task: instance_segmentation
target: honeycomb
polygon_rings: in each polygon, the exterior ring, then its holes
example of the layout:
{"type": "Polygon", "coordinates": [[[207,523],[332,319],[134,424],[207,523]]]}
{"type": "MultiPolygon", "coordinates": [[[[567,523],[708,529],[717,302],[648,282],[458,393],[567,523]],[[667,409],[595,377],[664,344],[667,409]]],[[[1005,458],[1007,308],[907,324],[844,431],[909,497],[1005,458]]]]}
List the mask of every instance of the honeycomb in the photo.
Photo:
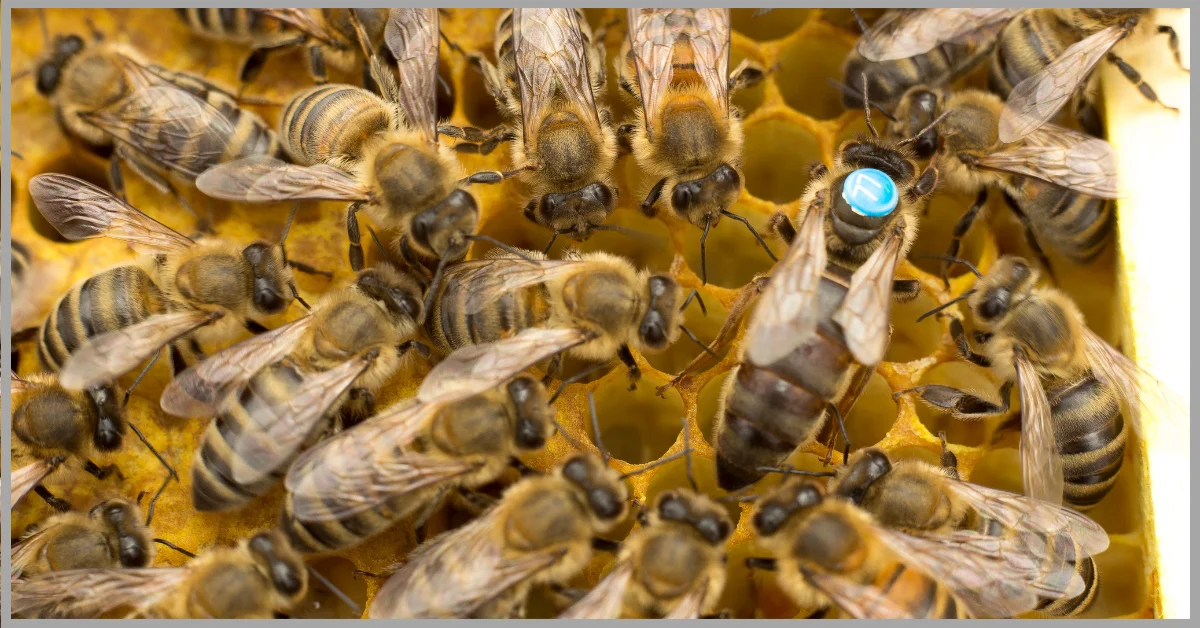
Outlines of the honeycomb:
{"type": "MultiPolygon", "coordinates": [[[[732,97],[745,119],[745,188],[732,211],[746,216],[761,233],[776,210],[795,217],[811,161],[830,163],[841,141],[867,131],[862,111],[845,111],[827,77],[840,78],[840,62],[855,44],[856,30],[847,10],[777,10],[760,19],[750,9],[734,9],[731,68],[746,58],[774,71],[765,82],[732,97]]],[[[973,199],[940,191],[933,200],[910,259],[900,266],[899,276],[919,279],[924,290],[914,302],[893,307],[894,338],[886,356],[845,423],[854,448],[878,445],[896,456],[938,460],[938,430],[944,430],[966,478],[983,485],[1020,491],[1020,475],[1015,438],[988,445],[999,422],[962,423],[934,413],[906,395],[894,400],[891,393],[924,383],[956,384],[996,399],[998,384],[984,370],[956,359],[945,318],[915,322],[918,315],[968,289],[975,279],[956,270],[948,291],[935,275],[940,262],[918,256],[943,253],[953,224],[973,199]]],[[[735,347],[712,368],[656,395],[701,349],[684,339],[660,355],[635,357],[645,375],[632,393],[621,365],[567,389],[557,404],[557,417],[571,441],[560,435],[525,463],[546,470],[572,450],[571,440],[592,448],[585,394],[594,392],[603,438],[620,472],[632,471],[683,450],[680,416],[686,417],[694,448],[696,478],[702,490],[718,498],[711,442],[721,383],[735,363],[735,347]]],[[[669,270],[687,290],[699,288],[709,311],[689,310],[687,324],[703,342],[712,341],[742,287],[771,266],[748,232],[730,221],[711,233],[708,286],[699,284],[699,231],[666,212],[650,220],[638,208],[651,184],[628,156],[615,167],[621,198],[609,222],[642,232],[644,238],[603,231],[578,248],[615,252],[654,270],[669,270]]],[[[106,187],[105,163],[74,146],[58,128],[52,108],[27,77],[12,84],[11,146],[25,157],[12,163],[11,237],[30,246],[38,260],[62,269],[57,283],[38,287],[56,295],[97,270],[134,258],[127,247],[104,239],[68,244],[35,211],[26,186],[35,174],[61,171],[106,187]]],[[[166,417],[156,406],[169,372],[160,363],[143,379],[130,403],[130,417],[181,473],[157,501],[153,532],[191,551],[236,541],[275,523],[283,494],[279,487],[239,513],[198,513],[192,508],[189,463],[207,422],[166,417]]],[[[95,10],[46,10],[49,33],[88,33],[88,18],[105,36],[131,45],[159,64],[233,86],[246,48],[211,43],[192,34],[169,9],[95,10]]],[[[1103,586],[1087,617],[1150,617],[1155,593],[1144,533],[1141,446],[1132,446],[1116,488],[1091,514],[1112,536],[1112,546],[1097,558],[1103,586]]],[[[335,273],[333,279],[297,274],[298,289],[309,300],[353,277],[346,261],[341,203],[311,203],[301,208],[289,238],[289,256],[335,273]]],[[[740,522],[729,542],[729,579],[721,604],[736,616],[783,618],[808,615],[778,590],[771,575],[751,574],[742,559],[760,554],[748,524],[749,504],[729,503],[730,514],[740,522]]],[[[415,545],[414,533],[403,524],[356,549],[308,561],[364,607],[382,581],[353,574],[355,569],[377,572],[403,558],[415,545]]],[[[101,482],[60,472],[46,486],[82,508],[105,496],[155,492],[165,476],[161,467],[137,441],[132,438],[112,458],[124,475],[101,482]]],[[[1116,286],[1115,255],[1111,251],[1086,269],[1051,255],[1062,286],[1078,301],[1093,329],[1117,347],[1122,316],[1101,286],[1116,286]]],[[[502,121],[478,74],[460,55],[443,48],[440,70],[453,95],[440,95],[439,109],[455,123],[489,128],[502,121]]],[[[522,219],[518,182],[472,188],[482,208],[481,231],[517,247],[542,249],[550,234],[522,219]]],[[[183,191],[192,206],[214,212],[216,231],[230,240],[278,239],[288,205],[238,205],[211,200],[192,189],[183,191]]],[[[985,272],[1001,253],[1029,254],[1019,225],[994,194],[987,224],[977,224],[960,253],[985,272]]],[[[274,55],[248,94],[280,103],[312,83],[301,50],[274,55]]],[[[492,55],[492,32],[501,9],[470,9],[443,16],[442,31],[462,47],[492,55]]],[[[194,231],[193,219],[139,178],[125,175],[132,204],[185,234],[194,231]]],[[[32,67],[44,47],[40,21],[33,10],[13,9],[13,73],[32,67]]],[[[633,495],[644,504],[662,490],[685,486],[684,462],[679,460],[630,479],[633,495]]],[[[298,617],[348,617],[351,612],[317,585],[292,614],[298,617]]],[[[380,407],[413,394],[428,365],[413,360],[380,397],[380,407]]],[[[612,63],[625,32],[623,23],[608,31],[609,101],[618,120],[631,114],[613,79],[612,63]]],[[[51,514],[41,499],[29,498],[12,511],[12,534],[51,514]]],[[[790,462],[800,469],[821,470],[831,434],[828,430],[815,444],[794,454],[790,462]]],[[[465,171],[509,169],[508,153],[502,148],[488,156],[461,154],[465,171]]],[[[601,577],[612,555],[600,553],[571,586],[589,587],[601,577]]],[[[614,18],[624,22],[624,9],[587,10],[593,29],[614,18]]],[[[22,343],[19,374],[39,370],[34,344],[22,343]]],[[[178,567],[186,557],[160,548],[154,564],[178,567]]],[[[454,524],[452,513],[442,512],[429,523],[430,535],[454,524]]],[[[281,109],[268,104],[247,107],[275,124],[281,109]]],[[[535,595],[530,613],[553,613],[550,598],[535,595]]],[[[983,87],[984,67],[963,82],[983,87]]],[[[633,526],[629,521],[611,537],[619,541],[633,526]]],[[[358,77],[333,74],[330,80],[357,83],[358,77]]],[[[783,255],[783,243],[769,238],[774,253],[783,255]]],[[[557,256],[567,243],[559,239],[550,255],[557,256]]],[[[769,477],[759,484],[759,492],[778,480],[769,477]]],[[[298,316],[294,307],[276,323],[298,316]]],[[[368,265],[379,253],[368,248],[368,265]]]]}

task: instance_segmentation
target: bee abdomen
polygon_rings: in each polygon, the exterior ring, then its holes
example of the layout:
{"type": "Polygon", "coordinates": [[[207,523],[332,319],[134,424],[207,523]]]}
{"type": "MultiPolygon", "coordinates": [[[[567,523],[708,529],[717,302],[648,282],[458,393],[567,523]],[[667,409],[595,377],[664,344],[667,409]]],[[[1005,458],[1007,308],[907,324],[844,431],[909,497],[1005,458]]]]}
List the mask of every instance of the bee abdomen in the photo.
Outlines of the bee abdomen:
{"type": "Polygon", "coordinates": [[[1053,10],[1040,10],[1036,9],[1021,12],[1003,28],[995,46],[989,80],[990,88],[1006,99],[1012,88],[1023,80],[1039,72],[1054,59],[1058,57],[1069,44],[1066,40],[1069,27],[1060,20],[1053,10]]]}
{"type": "Polygon", "coordinates": [[[320,86],[302,92],[291,100],[286,107],[280,121],[280,133],[285,151],[299,165],[313,165],[341,157],[357,161],[362,158],[364,145],[367,139],[378,133],[389,130],[393,124],[393,115],[385,102],[370,92],[354,86],[333,84],[320,86]]]}
{"type": "Polygon", "coordinates": [[[1078,381],[1056,390],[1048,391],[1057,443],[1061,455],[1064,475],[1064,500],[1076,509],[1086,510],[1096,505],[1112,489],[1122,464],[1127,438],[1127,427],[1120,413],[1120,406],[1113,390],[1090,375],[1078,381]]]}
{"type": "Polygon", "coordinates": [[[1100,581],[1093,558],[1088,557],[1078,563],[1071,561],[1075,568],[1074,572],[1079,574],[1084,583],[1084,591],[1075,597],[1064,599],[1046,599],[1039,605],[1038,610],[1044,614],[1059,617],[1068,617],[1080,614],[1087,610],[1093,603],[1098,592],[1100,581]]]}
{"type": "Polygon", "coordinates": [[[908,569],[903,564],[895,563],[891,572],[882,574],[880,579],[884,584],[879,588],[886,598],[909,612],[913,618],[926,619],[944,619],[967,618],[966,610],[960,606],[948,588],[922,573],[908,569]]]}
{"type": "Polygon", "coordinates": [[[517,333],[524,329],[543,325],[549,319],[548,296],[546,287],[539,285],[508,292],[491,302],[488,307],[478,312],[468,312],[466,306],[467,295],[476,290],[469,281],[465,283],[455,277],[447,275],[442,282],[433,312],[426,317],[424,324],[427,334],[440,350],[447,352],[470,345],[496,341],[517,333]]]}
{"type": "Polygon", "coordinates": [[[242,42],[248,42],[263,31],[261,15],[257,10],[241,8],[191,8],[185,9],[177,8],[176,12],[189,27],[196,32],[210,37],[242,42]]]}

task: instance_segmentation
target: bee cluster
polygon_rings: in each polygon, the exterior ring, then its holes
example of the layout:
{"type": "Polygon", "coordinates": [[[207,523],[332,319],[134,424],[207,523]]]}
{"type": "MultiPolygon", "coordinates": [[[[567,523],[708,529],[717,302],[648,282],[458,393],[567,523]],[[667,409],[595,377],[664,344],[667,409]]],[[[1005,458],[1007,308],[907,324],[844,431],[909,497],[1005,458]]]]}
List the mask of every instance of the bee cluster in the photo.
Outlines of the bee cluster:
{"type": "Polygon", "coordinates": [[[1146,10],[735,10],[176,9],[14,11],[14,68],[31,68],[13,92],[13,447],[14,612],[35,616],[276,617],[888,617],[1143,616],[1150,611],[1141,507],[1140,398],[1166,392],[1114,348],[1118,321],[1102,285],[1114,285],[1115,154],[1103,138],[1091,67],[1110,62],[1151,102],[1167,107],[1112,46],[1157,28],[1179,61],[1178,36],[1146,10]],[[1036,41],[1051,58],[1033,66],[1021,50],[1036,41]]]}

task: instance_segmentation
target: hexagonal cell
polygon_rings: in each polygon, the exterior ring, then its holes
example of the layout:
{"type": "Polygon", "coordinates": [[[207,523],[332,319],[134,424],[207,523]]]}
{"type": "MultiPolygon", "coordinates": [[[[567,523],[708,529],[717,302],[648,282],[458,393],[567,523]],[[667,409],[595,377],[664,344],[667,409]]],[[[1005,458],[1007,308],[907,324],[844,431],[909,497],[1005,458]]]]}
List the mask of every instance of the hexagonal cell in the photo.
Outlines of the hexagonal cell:
{"type": "Polygon", "coordinates": [[[972,482],[984,486],[1007,491],[1019,494],[1023,493],[1021,465],[1019,452],[1016,448],[1005,447],[993,449],[984,455],[972,471],[967,479],[972,482]]]}
{"type": "MultiPolygon", "coordinates": [[[[710,229],[705,248],[708,283],[727,288],[737,288],[743,286],[756,276],[769,270],[774,263],[745,224],[728,217],[722,217],[718,224],[710,229]]],[[[768,216],[740,203],[735,203],[729,211],[746,218],[778,258],[783,249],[781,243],[768,235],[767,226],[768,216]]],[[[699,276],[703,276],[700,251],[701,230],[688,226],[689,235],[683,254],[688,266],[699,276]]]]}
{"type": "Polygon", "coordinates": [[[1127,446],[1125,458],[1117,479],[1109,493],[1092,509],[1085,513],[1111,534],[1128,534],[1137,532],[1143,525],[1139,490],[1143,483],[1143,478],[1141,470],[1134,460],[1131,449],[1127,446]]]}
{"type": "Polygon", "coordinates": [[[587,241],[577,242],[565,237],[559,237],[549,253],[551,257],[559,258],[564,248],[572,248],[585,252],[600,251],[623,256],[640,268],[647,268],[657,271],[666,271],[672,262],[673,256],[668,227],[664,222],[646,217],[639,209],[623,206],[614,210],[605,223],[606,226],[617,227],[622,231],[596,231],[587,241]]]}
{"type": "Polygon", "coordinates": [[[1107,618],[1130,614],[1143,610],[1147,606],[1146,571],[1143,554],[1140,548],[1122,544],[1112,544],[1107,550],[1095,557],[1096,570],[1100,574],[1101,582],[1096,599],[1090,608],[1079,617],[1083,618],[1107,618]]]}
{"type": "MultiPolygon", "coordinates": [[[[683,324],[706,346],[716,337],[727,315],[727,311],[718,300],[700,290],[700,294],[708,309],[708,315],[704,314],[695,302],[691,303],[684,314],[683,324]]],[[[683,333],[675,343],[661,353],[645,355],[646,359],[656,368],[672,376],[680,372],[705,349],[683,333]]]]}
{"type": "Polygon", "coordinates": [[[808,173],[810,164],[821,159],[820,147],[816,138],[805,128],[788,120],[766,119],[747,126],[745,130],[745,147],[742,164],[747,191],[758,198],[778,203],[789,203],[798,199],[804,191],[809,179],[808,173]]]}
{"type": "Polygon", "coordinates": [[[794,40],[781,52],[778,60],[779,66],[774,78],[786,103],[793,108],[817,119],[831,119],[841,115],[843,108],[840,92],[828,84],[828,79],[842,80],[842,64],[850,49],[843,41],[830,38],[826,36],[816,35],[794,40]]]}
{"type": "Polygon", "coordinates": [[[747,8],[743,9],[730,9],[732,29],[756,41],[768,41],[788,36],[803,24],[812,9],[775,9],[764,15],[754,15],[759,9],[747,8]]]}
{"type": "MultiPolygon", "coordinates": [[[[881,375],[873,374],[856,403],[845,419],[846,431],[854,450],[869,447],[883,440],[897,418],[897,405],[892,396],[892,391],[881,375]]],[[[840,451],[843,446],[840,436],[836,448],[840,451]]],[[[830,421],[830,428],[836,428],[835,421],[830,421]]]]}
{"type": "Polygon", "coordinates": [[[453,114],[455,108],[456,96],[453,80],[453,75],[449,66],[444,59],[439,60],[438,69],[439,83],[436,95],[436,107],[438,119],[441,120],[449,119],[453,114]]]}
{"type": "MultiPolygon", "coordinates": [[[[949,386],[977,395],[994,403],[999,400],[999,387],[991,378],[988,370],[964,361],[955,361],[937,365],[930,369],[920,380],[920,385],[939,384],[949,386]]],[[[944,430],[948,441],[955,444],[971,446],[978,446],[983,444],[990,433],[990,429],[1004,420],[1004,416],[978,421],[964,421],[953,418],[949,413],[933,408],[918,400],[916,404],[919,419],[931,433],[935,435],[944,430]]]]}
{"type": "MultiPolygon", "coordinates": [[[[927,205],[927,214],[922,216],[917,238],[909,254],[909,260],[917,267],[936,276],[940,275],[943,261],[926,257],[931,255],[944,256],[952,239],[955,225],[975,201],[975,196],[946,191],[937,193],[927,205]]],[[[976,265],[980,260],[988,233],[987,222],[981,214],[962,240],[957,256],[976,265]]],[[[993,193],[984,212],[1007,212],[1002,199],[993,193]]],[[[961,264],[954,264],[949,269],[949,276],[953,278],[971,272],[961,264]]]]}
{"type": "Polygon", "coordinates": [[[488,92],[481,72],[469,66],[463,74],[463,84],[461,101],[462,111],[469,123],[486,131],[502,123],[503,119],[496,102],[488,92]]]}
{"type": "Polygon", "coordinates": [[[367,583],[365,579],[354,574],[356,567],[350,560],[341,557],[331,556],[316,559],[307,564],[311,571],[316,571],[350,600],[357,605],[360,612],[356,613],[342,600],[323,583],[311,578],[306,596],[292,608],[292,616],[305,619],[355,619],[361,617],[361,610],[365,608],[367,599],[367,583]]]}
{"type": "Polygon", "coordinates": [[[655,395],[655,388],[662,383],[643,379],[634,391],[629,391],[629,381],[623,377],[615,377],[600,385],[595,394],[597,411],[603,443],[614,458],[633,464],[642,464],[658,459],[674,443],[682,428],[683,405],[677,394],[668,394],[666,400],[655,395]]]}
{"type": "Polygon", "coordinates": [[[942,329],[940,322],[934,316],[917,323],[920,316],[936,307],[936,302],[923,291],[916,298],[904,303],[893,303],[891,317],[893,327],[891,340],[884,359],[890,362],[906,362],[927,357],[935,353],[940,344],[942,329]]]}

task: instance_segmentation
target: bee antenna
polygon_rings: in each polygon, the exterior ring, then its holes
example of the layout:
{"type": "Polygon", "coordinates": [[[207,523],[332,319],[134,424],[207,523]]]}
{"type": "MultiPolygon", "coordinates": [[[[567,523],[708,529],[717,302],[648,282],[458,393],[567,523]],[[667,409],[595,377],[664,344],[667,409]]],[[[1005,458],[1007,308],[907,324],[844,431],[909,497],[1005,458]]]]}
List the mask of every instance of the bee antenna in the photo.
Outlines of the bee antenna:
{"type": "Polygon", "coordinates": [[[651,242],[655,240],[655,236],[647,232],[619,225],[610,225],[603,224],[593,226],[592,229],[596,231],[613,231],[632,238],[646,242],[651,242]]]}
{"type": "Polygon", "coordinates": [[[425,296],[422,312],[424,316],[429,316],[435,298],[437,293],[437,287],[443,276],[445,267],[452,251],[448,249],[440,259],[430,283],[425,296]]]}
{"type": "Polygon", "coordinates": [[[647,472],[653,469],[669,463],[683,457],[688,452],[684,451],[650,463],[643,467],[637,470],[629,472],[620,476],[621,480],[634,476],[647,472]]]}
{"type": "Polygon", "coordinates": [[[603,462],[607,466],[612,457],[605,447],[602,440],[596,407],[593,393],[590,391],[587,393],[588,405],[595,443],[601,454],[603,462]]]}
{"type": "Polygon", "coordinates": [[[157,543],[174,550],[190,558],[196,558],[198,554],[179,547],[171,542],[161,538],[152,538],[152,542],[157,543]]]}
{"type": "Polygon", "coordinates": [[[581,444],[568,434],[562,425],[558,422],[556,418],[552,417],[551,420],[559,434],[577,451],[582,452],[586,451],[581,444]]]}
{"type": "Polygon", "coordinates": [[[898,143],[897,146],[903,146],[913,142],[932,129],[945,119],[954,109],[948,109],[940,115],[924,128],[911,137],[903,140],[898,143]]]}
{"type": "Polygon", "coordinates": [[[777,473],[785,475],[793,475],[811,477],[832,477],[837,474],[831,471],[815,472],[791,468],[790,466],[782,468],[776,467],[762,466],[764,467],[758,467],[758,471],[766,473],[777,473]]]}
{"type": "Polygon", "coordinates": [[[288,285],[289,286],[293,295],[294,300],[298,302],[305,310],[311,312],[311,308],[309,304],[300,296],[294,283],[288,285]]]}
{"type": "Polygon", "coordinates": [[[533,262],[537,260],[530,257],[520,250],[496,239],[490,236],[481,234],[472,234],[464,236],[468,241],[482,241],[490,243],[508,253],[528,262],[533,262]]]}
{"type": "Polygon", "coordinates": [[[946,303],[927,312],[918,317],[917,322],[920,322],[926,318],[942,311],[959,302],[966,300],[976,292],[975,288],[965,292],[959,296],[946,303]]]}
{"type": "MultiPolygon", "coordinates": [[[[147,515],[144,524],[145,527],[149,528],[153,519],[154,514],[157,501],[168,485],[174,475],[174,469],[169,469],[171,472],[165,479],[149,502],[147,511],[147,515]]],[[[139,505],[144,492],[139,494],[138,501],[139,505]]]]}
{"type": "Polygon", "coordinates": [[[706,352],[715,358],[719,357],[704,343],[697,338],[694,333],[685,326],[681,324],[679,327],[690,339],[698,345],[706,352]]]}
{"type": "MultiPolygon", "coordinates": [[[[852,96],[860,96],[861,92],[829,76],[828,82],[840,90],[852,96]]],[[[897,121],[896,117],[879,103],[874,101],[869,101],[869,104],[891,121],[897,121]]]]}
{"type": "Polygon", "coordinates": [[[580,381],[596,371],[608,367],[607,363],[601,362],[581,371],[562,381],[554,394],[547,403],[552,405],[569,385],[580,381]]]}
{"type": "Polygon", "coordinates": [[[750,484],[729,494],[715,500],[719,503],[746,502],[755,500],[759,496],[755,495],[744,495],[754,487],[750,484]]]}
{"type": "Polygon", "coordinates": [[[51,40],[44,8],[39,8],[38,13],[44,44],[44,45],[49,46],[51,40]]]}
{"type": "Polygon", "coordinates": [[[548,255],[549,252],[557,238],[562,232],[556,230],[552,232],[552,236],[548,243],[542,251],[543,255],[548,255]]]}
{"type": "Polygon", "coordinates": [[[685,415],[681,420],[683,425],[684,451],[686,477],[693,492],[698,493],[700,492],[694,476],[691,453],[690,436],[690,425],[685,415]]]}
{"type": "MultiPolygon", "coordinates": [[[[24,158],[22,154],[16,151],[12,151],[10,148],[10,153],[12,157],[17,159],[18,160],[24,161],[24,158]]],[[[27,74],[30,71],[26,71],[27,74]]]]}
{"type": "Polygon", "coordinates": [[[394,267],[395,265],[388,252],[379,239],[376,233],[370,225],[365,225],[376,247],[379,251],[386,262],[394,267]]]}
{"type": "Polygon", "coordinates": [[[948,255],[921,254],[916,257],[919,257],[931,259],[936,259],[948,262],[952,264],[960,264],[964,266],[979,279],[983,278],[982,274],[978,270],[972,263],[964,259],[948,255]]]}
{"type": "Polygon", "coordinates": [[[864,34],[869,30],[865,22],[859,14],[855,8],[849,8],[856,22],[861,30],[864,34]]]}
{"type": "Polygon", "coordinates": [[[362,609],[342,591],[315,569],[310,566],[306,566],[309,574],[331,593],[332,593],[356,615],[361,615],[362,609]]]}
{"type": "Polygon", "coordinates": [[[370,37],[366,32],[359,18],[355,9],[349,9],[349,16],[351,23],[356,33],[356,37],[365,57],[369,59],[372,57],[370,37]]]}
{"type": "Polygon", "coordinates": [[[874,137],[879,139],[880,135],[874,126],[871,120],[870,107],[870,100],[868,94],[868,79],[865,71],[862,75],[862,83],[863,87],[862,91],[864,111],[865,112],[866,124],[874,137]]]}
{"type": "Polygon", "coordinates": [[[707,316],[707,309],[699,293],[698,289],[693,289],[689,294],[678,311],[682,312],[686,310],[687,306],[691,303],[693,299],[697,302],[704,315],[707,316]]]}
{"type": "Polygon", "coordinates": [[[279,244],[284,263],[287,264],[287,258],[285,244],[295,217],[299,207],[299,203],[294,203],[291,209],[280,236],[279,244]]]}
{"type": "Polygon", "coordinates": [[[769,256],[773,262],[778,262],[778,258],[775,256],[759,233],[750,223],[745,217],[722,209],[721,214],[727,217],[738,221],[744,225],[751,233],[755,238],[757,242],[769,256]]]}

